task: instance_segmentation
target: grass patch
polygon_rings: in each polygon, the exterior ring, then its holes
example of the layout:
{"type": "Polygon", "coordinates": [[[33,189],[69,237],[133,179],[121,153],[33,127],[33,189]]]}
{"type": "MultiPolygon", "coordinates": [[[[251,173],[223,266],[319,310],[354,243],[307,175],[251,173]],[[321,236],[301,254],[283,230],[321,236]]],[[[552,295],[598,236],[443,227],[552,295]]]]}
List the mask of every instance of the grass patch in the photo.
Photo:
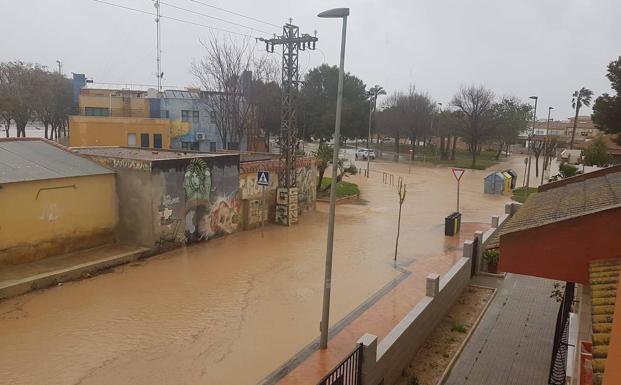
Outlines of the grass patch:
{"type": "MultiPolygon", "coordinates": [[[[435,164],[449,167],[468,168],[472,168],[472,156],[468,151],[457,149],[455,153],[455,160],[443,160],[439,158],[439,151],[436,155],[434,148],[429,146],[425,147],[418,147],[417,145],[416,149],[414,162],[435,164]]],[[[495,159],[496,151],[482,151],[476,158],[474,169],[483,170],[500,162],[501,161],[495,159]]],[[[394,153],[395,147],[394,143],[384,143],[382,147],[383,153],[394,153]]],[[[409,155],[410,144],[399,144],[399,153],[402,155],[409,155]]],[[[379,151],[380,146],[376,143],[370,146],[375,149],[376,153],[379,151]]]]}
{"type": "Polygon", "coordinates": [[[538,190],[539,189],[533,187],[529,187],[528,189],[525,187],[521,187],[513,190],[513,194],[511,198],[511,199],[516,201],[520,203],[525,203],[528,198],[531,195],[537,192],[538,190]]]}
{"type": "MultiPolygon", "coordinates": [[[[346,197],[357,196],[360,194],[360,190],[357,184],[343,181],[337,183],[336,188],[337,186],[336,193],[337,199],[346,197]]],[[[324,177],[321,184],[320,192],[317,196],[321,198],[329,197],[330,191],[331,177],[324,177]]]]}
{"type": "Polygon", "coordinates": [[[459,323],[455,323],[451,329],[451,331],[455,331],[461,333],[465,333],[467,332],[466,328],[463,324],[459,323]]]}

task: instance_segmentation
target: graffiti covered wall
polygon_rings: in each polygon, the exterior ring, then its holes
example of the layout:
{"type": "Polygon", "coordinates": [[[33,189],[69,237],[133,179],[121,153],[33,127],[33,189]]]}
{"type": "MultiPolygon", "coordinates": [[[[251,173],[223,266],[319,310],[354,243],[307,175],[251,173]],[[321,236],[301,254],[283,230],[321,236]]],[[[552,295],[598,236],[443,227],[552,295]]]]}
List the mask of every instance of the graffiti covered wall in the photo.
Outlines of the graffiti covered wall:
{"type": "Polygon", "coordinates": [[[157,209],[158,215],[159,237],[161,242],[196,242],[235,232],[240,223],[239,178],[239,155],[222,155],[218,156],[179,159],[154,162],[152,167],[155,179],[163,186],[157,209]]]}
{"type": "MultiPolygon", "coordinates": [[[[278,185],[278,177],[279,161],[274,159],[262,161],[246,162],[241,164],[239,184],[240,195],[240,199],[252,201],[262,199],[262,186],[257,184],[257,171],[270,171],[270,182],[266,189],[266,200],[269,204],[270,220],[273,219],[275,211],[276,192],[278,185]]],[[[296,181],[299,190],[298,194],[300,211],[315,209],[316,195],[317,167],[313,158],[297,158],[296,181]]]]}

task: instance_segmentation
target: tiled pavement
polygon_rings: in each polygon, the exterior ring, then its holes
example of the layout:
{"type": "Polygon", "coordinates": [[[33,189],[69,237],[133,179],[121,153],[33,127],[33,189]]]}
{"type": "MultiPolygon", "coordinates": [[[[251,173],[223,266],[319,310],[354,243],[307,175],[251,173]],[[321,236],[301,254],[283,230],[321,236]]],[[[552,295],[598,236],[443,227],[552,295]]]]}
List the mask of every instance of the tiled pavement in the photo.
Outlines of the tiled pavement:
{"type": "Polygon", "coordinates": [[[498,288],[497,294],[449,375],[444,385],[542,385],[547,383],[556,318],[559,304],[549,297],[555,281],[512,274],[507,274],[505,280],[487,277],[477,277],[473,283],[498,288]]]}
{"type": "Polygon", "coordinates": [[[461,257],[463,250],[463,242],[473,238],[474,232],[478,230],[484,231],[489,228],[489,224],[471,223],[463,223],[459,237],[446,237],[444,254],[423,259],[417,259],[407,266],[403,266],[402,270],[406,275],[392,288],[381,295],[366,308],[358,309],[340,329],[330,338],[328,350],[317,350],[317,340],[299,353],[292,360],[277,370],[262,383],[266,384],[291,385],[314,385],[354,349],[356,341],[367,332],[377,336],[379,340],[383,339],[392,329],[425,295],[425,277],[430,273],[444,274],[461,257]]]}

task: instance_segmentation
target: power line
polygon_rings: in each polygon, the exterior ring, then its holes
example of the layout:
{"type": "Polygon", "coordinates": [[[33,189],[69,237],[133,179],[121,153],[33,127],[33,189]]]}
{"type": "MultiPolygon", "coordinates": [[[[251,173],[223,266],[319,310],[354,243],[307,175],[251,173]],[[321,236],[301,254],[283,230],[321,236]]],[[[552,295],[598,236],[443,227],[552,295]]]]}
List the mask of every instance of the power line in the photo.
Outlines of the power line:
{"type": "MultiPolygon", "coordinates": [[[[160,15],[161,18],[167,19],[191,25],[198,26],[231,34],[258,39],[258,37],[246,34],[228,30],[211,26],[182,19],[172,17],[168,16],[160,15]]],[[[101,0],[92,0],[95,2],[119,8],[136,12],[144,14],[153,16],[157,16],[157,14],[139,9],[125,6],[101,0]]]]}
{"type": "Polygon", "coordinates": [[[190,13],[202,16],[220,21],[241,27],[246,28],[260,32],[261,32],[267,35],[272,35],[272,33],[264,31],[248,26],[234,22],[224,19],[209,15],[189,9],[181,7],[162,1],[160,3],[176,9],[182,10],[190,13]]]}
{"type": "Polygon", "coordinates": [[[251,20],[268,25],[281,29],[281,26],[265,21],[252,17],[248,16],[232,11],[209,4],[201,1],[195,0],[187,0],[208,7],[224,12],[238,16],[244,18],[251,20]]]}

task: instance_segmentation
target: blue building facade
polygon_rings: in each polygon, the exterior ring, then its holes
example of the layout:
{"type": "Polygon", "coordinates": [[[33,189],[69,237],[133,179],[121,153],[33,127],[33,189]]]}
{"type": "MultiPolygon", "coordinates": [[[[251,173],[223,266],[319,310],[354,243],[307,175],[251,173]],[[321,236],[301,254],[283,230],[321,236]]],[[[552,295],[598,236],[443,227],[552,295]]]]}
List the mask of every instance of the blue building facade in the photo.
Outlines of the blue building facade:
{"type": "Polygon", "coordinates": [[[159,113],[161,118],[166,118],[175,121],[187,122],[191,123],[191,129],[185,134],[171,138],[171,148],[183,149],[207,152],[214,152],[218,149],[223,149],[224,145],[220,139],[215,123],[214,117],[207,105],[201,97],[201,91],[197,90],[165,90],[160,99],[159,113]]]}

